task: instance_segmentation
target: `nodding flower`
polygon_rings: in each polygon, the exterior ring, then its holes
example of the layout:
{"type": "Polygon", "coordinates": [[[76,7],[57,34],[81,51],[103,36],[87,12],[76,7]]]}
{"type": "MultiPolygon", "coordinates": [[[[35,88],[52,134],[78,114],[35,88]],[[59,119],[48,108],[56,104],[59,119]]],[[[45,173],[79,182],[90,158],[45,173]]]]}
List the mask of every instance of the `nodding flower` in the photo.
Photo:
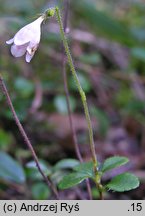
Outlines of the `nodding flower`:
{"type": "Polygon", "coordinates": [[[40,40],[41,36],[41,24],[45,18],[44,16],[40,16],[40,17],[31,23],[25,26],[18,31],[13,38],[5,42],[8,44],[12,44],[11,49],[11,54],[15,57],[20,57],[26,54],[25,58],[28,63],[30,62],[34,55],[39,45],[40,40]]]}

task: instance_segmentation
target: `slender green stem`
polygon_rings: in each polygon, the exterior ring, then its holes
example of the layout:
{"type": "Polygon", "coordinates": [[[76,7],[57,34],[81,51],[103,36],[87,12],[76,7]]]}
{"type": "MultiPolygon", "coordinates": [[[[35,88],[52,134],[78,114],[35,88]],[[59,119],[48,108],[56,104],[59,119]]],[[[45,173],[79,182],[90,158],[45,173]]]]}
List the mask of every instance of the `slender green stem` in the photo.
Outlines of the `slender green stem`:
{"type": "MultiPolygon", "coordinates": [[[[63,47],[62,54],[62,71],[63,75],[64,89],[66,98],[68,114],[70,126],[71,131],[74,145],[75,151],[77,157],[82,164],[83,160],[80,150],[75,129],[73,122],[73,119],[71,110],[69,97],[70,97],[68,86],[67,74],[66,67],[65,51],[63,47]]],[[[64,11],[63,24],[65,35],[66,33],[66,32],[68,21],[69,8],[70,4],[70,0],[64,0],[64,11]]],[[[89,179],[86,179],[86,184],[87,190],[89,197],[90,200],[92,200],[92,193],[90,184],[89,179]]]]}
{"type": "Polygon", "coordinates": [[[91,123],[90,116],[87,103],[86,96],[82,88],[77,75],[74,65],[71,55],[67,40],[66,36],[65,36],[63,24],[62,19],[59,8],[57,7],[55,8],[56,16],[60,29],[60,32],[61,36],[64,46],[65,50],[68,60],[69,65],[75,81],[79,92],[80,94],[84,109],[85,114],[88,127],[89,132],[90,146],[92,157],[92,158],[94,165],[94,170],[96,174],[97,172],[97,160],[95,150],[95,148],[93,136],[93,132],[91,123]]]}

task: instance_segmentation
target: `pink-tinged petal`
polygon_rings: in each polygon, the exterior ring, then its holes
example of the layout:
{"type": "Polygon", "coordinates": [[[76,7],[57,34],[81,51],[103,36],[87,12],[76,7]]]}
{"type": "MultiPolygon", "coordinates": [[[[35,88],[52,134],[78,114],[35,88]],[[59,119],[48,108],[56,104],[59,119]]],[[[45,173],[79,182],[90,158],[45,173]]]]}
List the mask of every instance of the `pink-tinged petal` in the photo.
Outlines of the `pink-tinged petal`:
{"type": "Polygon", "coordinates": [[[19,46],[20,45],[22,45],[31,41],[33,41],[35,43],[39,43],[40,41],[41,31],[40,27],[42,22],[44,19],[43,17],[39,17],[38,19],[31,23],[25,26],[17,32],[15,36],[14,37],[14,43],[19,46]]]}
{"type": "Polygon", "coordinates": [[[11,39],[7,41],[6,40],[6,44],[12,44],[14,42],[14,38],[11,39]]]}
{"type": "Polygon", "coordinates": [[[31,30],[29,30],[29,29],[25,27],[27,26],[24,27],[18,31],[14,37],[14,43],[18,46],[24,45],[25,44],[29,42],[30,42],[31,37],[32,33],[31,30]]]}
{"type": "Polygon", "coordinates": [[[30,62],[34,55],[34,53],[30,55],[27,51],[26,55],[26,59],[25,57],[27,63],[31,63],[30,62]]]}
{"type": "Polygon", "coordinates": [[[24,55],[26,51],[28,44],[22,45],[23,46],[18,46],[14,44],[14,45],[11,46],[11,52],[14,57],[20,57],[24,55]]]}

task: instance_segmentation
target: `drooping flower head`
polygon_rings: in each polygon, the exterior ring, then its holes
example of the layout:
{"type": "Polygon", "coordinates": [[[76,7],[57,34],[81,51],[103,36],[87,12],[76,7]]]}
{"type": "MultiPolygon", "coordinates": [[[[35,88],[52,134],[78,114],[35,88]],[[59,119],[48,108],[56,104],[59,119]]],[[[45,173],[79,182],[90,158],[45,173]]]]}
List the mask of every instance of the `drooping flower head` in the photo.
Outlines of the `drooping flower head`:
{"type": "Polygon", "coordinates": [[[31,23],[25,26],[17,32],[13,38],[5,42],[8,44],[12,44],[11,48],[11,52],[14,57],[20,57],[26,54],[26,58],[25,56],[26,62],[28,62],[29,63],[33,57],[39,45],[41,34],[41,24],[45,18],[44,16],[40,16],[40,17],[31,23]]]}

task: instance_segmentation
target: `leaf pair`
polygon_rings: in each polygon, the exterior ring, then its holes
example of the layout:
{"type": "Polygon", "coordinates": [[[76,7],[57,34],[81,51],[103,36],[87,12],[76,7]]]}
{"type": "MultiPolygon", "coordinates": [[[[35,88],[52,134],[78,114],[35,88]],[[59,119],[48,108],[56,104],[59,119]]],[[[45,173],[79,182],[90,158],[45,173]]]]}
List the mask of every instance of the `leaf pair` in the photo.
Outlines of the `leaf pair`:
{"type": "MultiPolygon", "coordinates": [[[[74,172],[71,173],[67,175],[60,181],[59,186],[60,189],[66,189],[77,185],[84,181],[85,179],[89,178],[93,180],[95,183],[95,176],[93,170],[93,163],[91,162],[87,162],[83,163],[73,167],[74,172]]],[[[115,191],[120,192],[128,191],[137,188],[139,185],[139,181],[137,177],[130,173],[122,173],[122,174],[115,176],[110,182],[105,185],[104,184],[104,189],[107,189],[115,191]]],[[[128,158],[124,157],[116,156],[112,157],[111,157],[105,160],[103,164],[100,165],[99,174],[101,179],[104,174],[105,173],[113,169],[121,166],[127,163],[128,163],[128,158]]]]}
{"type": "MultiPolygon", "coordinates": [[[[130,173],[122,173],[113,178],[112,179],[105,187],[109,189],[114,191],[121,192],[128,191],[137,188],[139,186],[139,182],[138,178],[134,175],[130,173]]],[[[129,162],[128,158],[124,157],[114,156],[116,157],[113,157],[106,159],[104,163],[102,168],[102,172],[104,173],[117,167],[119,167],[129,162]]]]}

